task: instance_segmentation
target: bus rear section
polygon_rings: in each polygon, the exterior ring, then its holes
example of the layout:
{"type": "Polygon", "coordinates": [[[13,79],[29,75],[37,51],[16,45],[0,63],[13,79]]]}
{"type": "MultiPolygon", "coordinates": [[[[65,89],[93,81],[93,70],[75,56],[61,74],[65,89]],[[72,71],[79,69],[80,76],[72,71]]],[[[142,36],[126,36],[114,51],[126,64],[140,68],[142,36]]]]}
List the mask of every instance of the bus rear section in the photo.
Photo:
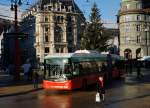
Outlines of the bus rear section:
{"type": "Polygon", "coordinates": [[[124,64],[124,60],[116,60],[114,65],[113,66],[112,73],[112,77],[115,78],[124,78],[125,76],[124,64]]]}

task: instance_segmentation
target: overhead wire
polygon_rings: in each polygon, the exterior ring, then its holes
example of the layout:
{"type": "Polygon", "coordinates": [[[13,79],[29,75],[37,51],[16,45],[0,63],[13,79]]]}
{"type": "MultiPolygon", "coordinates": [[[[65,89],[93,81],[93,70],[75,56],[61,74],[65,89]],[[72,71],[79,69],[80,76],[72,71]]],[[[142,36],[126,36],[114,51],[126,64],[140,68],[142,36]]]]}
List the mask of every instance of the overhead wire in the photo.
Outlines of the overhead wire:
{"type": "Polygon", "coordinates": [[[13,18],[13,17],[2,15],[0,15],[2,17],[13,18]]]}
{"type": "MultiPolygon", "coordinates": [[[[8,17],[12,18],[12,17],[5,15],[4,14],[4,13],[9,12],[11,12],[11,10],[7,7],[11,5],[4,3],[1,2],[3,1],[0,1],[0,8],[1,12],[0,10],[0,16],[10,18],[8,17]],[[6,6],[6,10],[5,8],[6,6]]],[[[27,9],[20,8],[22,9],[18,9],[18,12],[22,12],[26,10],[27,9]]],[[[24,0],[22,3],[25,4],[26,1],[28,2],[28,0],[24,0]]]]}

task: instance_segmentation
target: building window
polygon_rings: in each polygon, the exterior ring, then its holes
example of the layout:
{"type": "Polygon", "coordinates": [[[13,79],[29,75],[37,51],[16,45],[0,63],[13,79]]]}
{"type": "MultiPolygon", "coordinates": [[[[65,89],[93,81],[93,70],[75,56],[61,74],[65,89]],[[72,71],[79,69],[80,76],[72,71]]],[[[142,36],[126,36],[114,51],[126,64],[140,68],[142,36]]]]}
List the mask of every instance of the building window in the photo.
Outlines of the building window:
{"type": "Polygon", "coordinates": [[[48,32],[49,29],[48,26],[45,26],[45,32],[48,32]]]}
{"type": "Polygon", "coordinates": [[[147,15],[145,15],[144,18],[145,21],[147,21],[147,15]]]}
{"type": "Polygon", "coordinates": [[[59,16],[57,16],[57,22],[60,22],[61,21],[61,17],[59,16]]]}
{"type": "Polygon", "coordinates": [[[55,49],[56,53],[61,53],[59,51],[59,47],[56,47],[55,49]]]}
{"type": "Polygon", "coordinates": [[[72,27],[70,27],[72,26],[68,27],[68,32],[72,32],[72,27]]]}
{"type": "Polygon", "coordinates": [[[45,22],[48,22],[48,18],[49,17],[45,16],[45,22]]]}
{"type": "Polygon", "coordinates": [[[62,49],[61,47],[61,53],[65,52],[64,51],[63,47],[62,49]]]}
{"type": "Polygon", "coordinates": [[[49,47],[45,47],[45,53],[49,53],[49,47]]]}
{"type": "Polygon", "coordinates": [[[128,9],[130,9],[130,4],[127,4],[126,7],[128,9]]]}
{"type": "Polygon", "coordinates": [[[70,16],[68,16],[67,19],[68,22],[71,22],[72,21],[72,17],[70,16]]]}
{"type": "Polygon", "coordinates": [[[48,10],[51,11],[52,10],[52,6],[48,6],[48,10]]]}
{"type": "Polygon", "coordinates": [[[48,35],[46,35],[45,38],[45,42],[49,42],[48,35]]]}
{"type": "Polygon", "coordinates": [[[125,38],[125,42],[126,44],[129,43],[130,38],[127,36],[125,38]]]}
{"type": "Polygon", "coordinates": [[[150,16],[147,16],[147,21],[150,21],[150,16]]]}
{"type": "Polygon", "coordinates": [[[61,5],[61,9],[64,9],[64,7],[65,6],[61,5]]]}
{"type": "Polygon", "coordinates": [[[125,21],[131,21],[131,16],[125,16],[125,21]]]}
{"type": "Polygon", "coordinates": [[[72,6],[68,6],[68,11],[71,12],[72,10],[72,6]]]}
{"type": "Polygon", "coordinates": [[[47,9],[47,7],[44,7],[45,12],[47,9]]]}
{"type": "Polygon", "coordinates": [[[141,36],[138,35],[137,38],[137,43],[141,43],[141,36]]]}
{"type": "Polygon", "coordinates": [[[66,11],[67,13],[68,11],[68,6],[65,7],[66,11]]]}
{"type": "Polygon", "coordinates": [[[140,21],[141,20],[141,16],[139,15],[137,15],[137,21],[140,21]]]}
{"type": "Polygon", "coordinates": [[[141,9],[142,6],[141,3],[136,3],[136,9],[141,9]]]}
{"type": "Polygon", "coordinates": [[[60,8],[57,8],[57,11],[60,11],[60,8]]]}
{"type": "Polygon", "coordinates": [[[53,17],[54,22],[55,21],[57,20],[55,14],[53,17]]]}
{"type": "Polygon", "coordinates": [[[139,25],[136,26],[136,31],[140,31],[141,30],[141,26],[139,25]]]}
{"type": "Polygon", "coordinates": [[[129,23],[128,25],[125,25],[125,32],[129,32],[130,28],[130,27],[129,23]]]}
{"type": "Polygon", "coordinates": [[[61,5],[61,10],[64,11],[65,11],[65,6],[61,5]]]}
{"type": "Polygon", "coordinates": [[[56,43],[61,42],[62,42],[63,32],[61,27],[57,26],[54,28],[54,40],[56,43]]]}
{"type": "Polygon", "coordinates": [[[63,22],[64,18],[65,17],[61,16],[61,22],[63,22]]]}

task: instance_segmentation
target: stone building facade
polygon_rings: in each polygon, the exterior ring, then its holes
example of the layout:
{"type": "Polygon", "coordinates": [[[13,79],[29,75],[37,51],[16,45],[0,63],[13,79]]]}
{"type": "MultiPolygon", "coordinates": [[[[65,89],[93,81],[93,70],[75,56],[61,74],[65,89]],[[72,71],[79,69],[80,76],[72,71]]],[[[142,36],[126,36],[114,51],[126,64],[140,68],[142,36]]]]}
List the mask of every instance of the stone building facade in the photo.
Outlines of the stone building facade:
{"type": "Polygon", "coordinates": [[[75,3],[74,0],[48,0],[46,1],[42,0],[45,2],[42,2],[38,5],[40,6],[37,10],[37,12],[35,16],[36,18],[36,26],[35,31],[36,29],[35,35],[36,43],[35,41],[36,55],[40,58],[40,62],[43,62],[44,56],[45,56],[51,53],[64,53],[73,52],[78,49],[80,48],[80,37],[83,31],[83,28],[82,23],[84,26],[85,20],[85,19],[82,13],[78,7],[75,3]]]}
{"type": "Polygon", "coordinates": [[[83,33],[85,26],[84,28],[85,22],[85,18],[83,14],[78,7],[74,1],[75,0],[38,0],[38,2],[33,6],[28,10],[30,11],[25,12],[22,16],[24,23],[28,22],[23,28],[27,28],[29,29],[23,31],[30,34],[28,35],[32,35],[31,43],[34,43],[34,47],[36,51],[36,57],[41,61],[39,62],[44,62],[44,57],[49,54],[52,53],[64,53],[73,52],[78,49],[80,49],[80,39],[82,33],[83,33]],[[33,20],[34,21],[29,21],[29,20],[33,20]],[[28,21],[25,20],[27,19],[28,21]]]}
{"type": "Polygon", "coordinates": [[[139,58],[141,57],[150,55],[150,4],[149,0],[122,0],[121,4],[121,8],[119,12],[119,20],[120,38],[120,55],[125,57],[128,59],[139,58]]]}

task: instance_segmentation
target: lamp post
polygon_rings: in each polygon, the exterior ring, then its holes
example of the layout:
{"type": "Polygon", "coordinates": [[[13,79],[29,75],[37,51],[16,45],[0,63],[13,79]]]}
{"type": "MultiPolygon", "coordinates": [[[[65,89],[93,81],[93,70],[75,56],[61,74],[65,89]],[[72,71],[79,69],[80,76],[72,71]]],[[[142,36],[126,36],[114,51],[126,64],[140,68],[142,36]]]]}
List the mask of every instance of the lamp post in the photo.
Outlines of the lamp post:
{"type": "Polygon", "coordinates": [[[148,44],[148,29],[146,27],[145,32],[145,39],[146,51],[147,57],[149,55],[148,44]]]}
{"type": "Polygon", "coordinates": [[[117,19],[117,26],[118,32],[117,36],[118,40],[118,55],[120,55],[120,31],[119,27],[120,29],[119,25],[120,23],[119,18],[120,18],[119,14],[116,15],[117,19]]]}
{"type": "Polygon", "coordinates": [[[18,12],[17,14],[18,10],[18,5],[19,7],[22,3],[21,4],[21,0],[11,0],[11,10],[14,11],[15,16],[13,17],[15,17],[14,22],[15,33],[16,33],[14,37],[15,37],[15,50],[14,54],[15,52],[14,56],[15,54],[14,61],[15,66],[14,73],[15,71],[14,76],[14,80],[20,80],[20,60],[21,62],[20,58],[21,60],[20,55],[20,49],[18,36],[17,32],[18,34],[18,12]]]}

